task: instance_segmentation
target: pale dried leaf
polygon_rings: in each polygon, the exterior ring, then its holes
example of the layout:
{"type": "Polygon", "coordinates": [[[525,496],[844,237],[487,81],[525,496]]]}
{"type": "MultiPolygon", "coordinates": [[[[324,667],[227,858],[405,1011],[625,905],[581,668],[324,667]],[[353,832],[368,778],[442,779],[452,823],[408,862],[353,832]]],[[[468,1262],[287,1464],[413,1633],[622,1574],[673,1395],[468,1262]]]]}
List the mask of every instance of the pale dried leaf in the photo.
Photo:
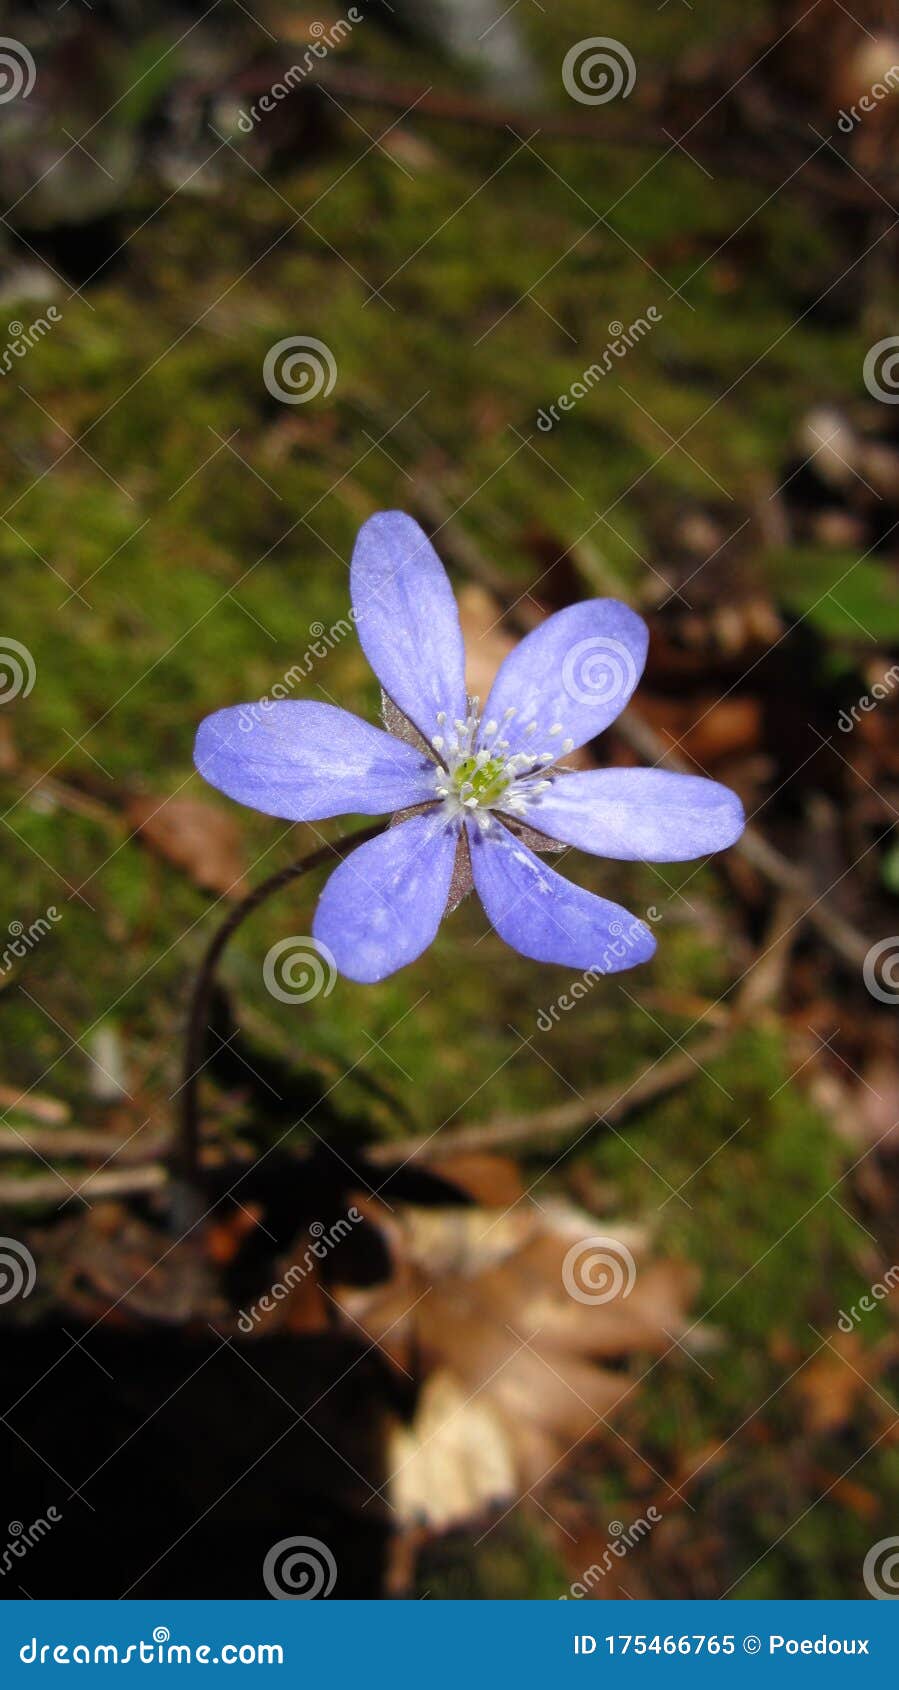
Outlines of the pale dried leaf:
{"type": "Polygon", "coordinates": [[[394,1424],[388,1440],[387,1458],[392,1504],[406,1525],[423,1524],[436,1531],[448,1531],[515,1493],[515,1464],[506,1431],[494,1409],[481,1399],[467,1397],[458,1380],[444,1370],[433,1373],[421,1391],[415,1420],[410,1426],[394,1424]]]}

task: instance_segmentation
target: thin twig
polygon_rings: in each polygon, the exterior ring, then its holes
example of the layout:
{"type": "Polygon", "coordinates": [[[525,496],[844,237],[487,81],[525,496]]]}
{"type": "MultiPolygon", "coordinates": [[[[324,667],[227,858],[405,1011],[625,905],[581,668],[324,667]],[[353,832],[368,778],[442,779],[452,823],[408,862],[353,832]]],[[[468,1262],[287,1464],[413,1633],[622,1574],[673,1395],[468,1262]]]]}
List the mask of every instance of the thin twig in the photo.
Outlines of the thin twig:
{"type": "Polygon", "coordinates": [[[21,1177],[13,1176],[0,1180],[0,1209],[63,1203],[67,1198],[76,1201],[80,1194],[88,1194],[92,1200],[133,1196],[161,1189],[169,1182],[170,1172],[162,1162],[155,1162],[124,1171],[102,1170],[86,1175],[78,1186],[56,1171],[21,1177]]]}
{"type": "MultiPolygon", "coordinates": [[[[687,1052],[677,1052],[630,1081],[618,1080],[594,1089],[574,1101],[527,1116],[497,1116],[485,1122],[390,1143],[370,1145],[360,1154],[371,1165],[391,1166],[414,1158],[420,1162],[439,1161],[458,1152],[523,1149],[563,1138],[591,1124],[611,1126],[681,1087],[724,1050],[732,1031],[732,1027],[714,1033],[687,1052]]],[[[81,1188],[93,1198],[134,1195],[163,1188],[171,1176],[163,1163],[155,1162],[119,1172],[105,1170],[86,1177],[81,1188]]],[[[55,1202],[72,1195],[72,1184],[61,1174],[52,1173],[0,1181],[0,1207],[55,1202]]],[[[300,1161],[314,1154],[306,1147],[286,1146],[300,1161]]]]}
{"type": "Polygon", "coordinates": [[[48,1123],[64,1123],[70,1119],[71,1111],[67,1102],[32,1091],[0,1083],[0,1108],[6,1113],[19,1113],[33,1120],[48,1123]]]}
{"type": "MultiPolygon", "coordinates": [[[[123,1139],[108,1131],[76,1127],[51,1128],[24,1123],[20,1126],[0,1126],[0,1158],[26,1157],[30,1154],[56,1161],[93,1162],[122,1166],[140,1166],[153,1159],[166,1156],[171,1146],[172,1134],[168,1126],[155,1126],[138,1131],[123,1139]]],[[[218,1129],[215,1122],[203,1125],[202,1135],[218,1143],[218,1129]]]]}
{"type": "MultiPolygon", "coordinates": [[[[537,142],[589,143],[596,147],[662,151],[674,149],[665,124],[677,125],[677,116],[669,114],[666,102],[657,96],[640,125],[605,110],[601,115],[499,105],[459,92],[385,80],[367,70],[344,65],[321,67],[308,81],[307,87],[320,86],[336,100],[399,113],[399,121],[436,121],[471,129],[480,129],[518,138],[537,132],[537,142]]],[[[695,137],[690,146],[714,163],[717,173],[784,185],[784,158],[792,144],[801,163],[798,136],[784,132],[767,154],[760,148],[756,128],[747,121],[741,135],[728,134],[726,150],[719,130],[695,137]]],[[[847,172],[812,159],[786,179],[793,191],[827,196],[834,203],[858,206],[866,204],[866,185],[857,183],[847,172]]],[[[249,91],[269,92],[271,84],[267,68],[261,67],[249,91]]],[[[884,176],[883,185],[889,187],[890,176],[884,176]]]]}
{"type": "Polygon", "coordinates": [[[150,1157],[164,1152],[164,1144],[158,1131],[151,1134],[137,1134],[130,1142],[122,1143],[109,1133],[74,1127],[35,1127],[29,1124],[18,1128],[0,1127],[0,1157],[26,1156],[30,1153],[60,1160],[104,1161],[108,1159],[134,1164],[144,1162],[150,1157]]]}
{"type": "Polygon", "coordinates": [[[377,1164],[415,1157],[440,1159],[457,1152],[493,1152],[515,1148],[520,1150],[562,1138],[592,1125],[609,1127],[685,1085],[721,1055],[741,1027],[752,1023],[778,993],[797,927],[795,895],[779,895],[755,967],[747,971],[735,995],[734,1006],[724,1027],[657,1062],[628,1083],[618,1079],[559,1106],[551,1107],[528,1116],[496,1116],[479,1125],[474,1124],[423,1138],[368,1148],[367,1159],[377,1164]]]}
{"type": "Polygon", "coordinates": [[[673,1054],[629,1083],[620,1079],[591,1090],[572,1101],[527,1115],[497,1116],[485,1122],[396,1143],[371,1146],[366,1151],[367,1160],[381,1165],[413,1158],[435,1160],[459,1152],[521,1149],[565,1137],[591,1124],[610,1126],[682,1086],[725,1049],[731,1030],[717,1031],[688,1051],[673,1054]]]}

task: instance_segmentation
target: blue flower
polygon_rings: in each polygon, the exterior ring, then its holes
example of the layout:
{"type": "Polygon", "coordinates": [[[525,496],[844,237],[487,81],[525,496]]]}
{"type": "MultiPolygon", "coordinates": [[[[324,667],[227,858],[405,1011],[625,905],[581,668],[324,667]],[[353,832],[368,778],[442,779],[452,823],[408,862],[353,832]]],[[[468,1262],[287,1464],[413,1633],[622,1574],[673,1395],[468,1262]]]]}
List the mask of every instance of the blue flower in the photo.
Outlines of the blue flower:
{"type": "Polygon", "coordinates": [[[511,947],[533,960],[610,974],[648,960],[656,946],[649,928],[618,905],[569,883],[533,853],[567,846],[621,860],[680,861],[725,848],[738,839],[745,821],[737,795],[713,780],[649,768],[565,769],[562,758],[602,733],[626,706],[644,666],[649,634],[641,617],[619,601],[598,598],[564,608],[535,629],[506,657],[483,708],[466,694],[463,639],[452,588],[436,552],[418,525],[402,512],[372,516],[359,533],[351,566],[351,594],[361,644],[384,689],[386,732],[329,703],[289,700],[223,709],[202,721],[195,744],[195,766],[209,783],[244,805],[283,819],[311,822],[343,814],[395,814],[394,825],[352,852],[331,874],[318,904],[312,932],[347,977],[376,983],[419,957],[434,939],[443,916],[473,884],[496,932],[511,947]]]}

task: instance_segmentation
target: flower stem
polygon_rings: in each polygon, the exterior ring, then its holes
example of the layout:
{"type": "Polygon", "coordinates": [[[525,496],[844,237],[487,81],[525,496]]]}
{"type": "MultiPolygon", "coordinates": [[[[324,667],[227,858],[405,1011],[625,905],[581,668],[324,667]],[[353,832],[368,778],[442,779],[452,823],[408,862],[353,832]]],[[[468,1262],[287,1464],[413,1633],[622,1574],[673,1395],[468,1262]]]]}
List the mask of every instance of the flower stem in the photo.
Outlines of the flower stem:
{"type": "Polygon", "coordinates": [[[192,991],[187,1024],[179,1127],[172,1155],[172,1173],[184,1190],[195,1190],[199,1182],[199,1079],[204,1065],[211,999],[218,963],[228,942],[247,917],[272,895],[308,872],[333,859],[342,859],[353,849],[379,835],[390,824],[380,821],[335,842],[325,844],[271,875],[232,908],[213,936],[199,967],[192,991]]]}

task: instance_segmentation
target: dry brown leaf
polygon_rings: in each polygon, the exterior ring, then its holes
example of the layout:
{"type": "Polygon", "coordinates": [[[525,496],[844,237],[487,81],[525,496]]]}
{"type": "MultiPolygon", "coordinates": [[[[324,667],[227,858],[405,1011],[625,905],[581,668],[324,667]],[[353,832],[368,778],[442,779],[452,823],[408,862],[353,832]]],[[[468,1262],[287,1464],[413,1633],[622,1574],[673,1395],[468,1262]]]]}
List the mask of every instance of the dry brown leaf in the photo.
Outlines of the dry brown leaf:
{"type": "MultiPolygon", "coordinates": [[[[309,48],[321,39],[325,31],[330,31],[340,16],[339,12],[326,9],[323,17],[321,9],[297,11],[293,6],[281,6],[272,25],[281,40],[309,48]]],[[[339,32],[328,36],[328,52],[343,50],[350,39],[339,32]]]]}
{"type": "Polygon", "coordinates": [[[882,1508],[882,1497],[864,1486],[844,1477],[839,1477],[833,1485],[830,1493],[836,1502],[846,1507],[864,1521],[869,1522],[877,1518],[882,1508]]]}
{"type": "Polygon", "coordinates": [[[809,1090],[815,1102],[827,1116],[835,1130],[849,1145],[867,1148],[876,1145],[882,1155],[893,1155],[899,1145],[899,1080],[892,1062],[875,1059],[864,1074],[862,1086],[847,1081],[839,1074],[824,1068],[813,1069],[809,1081],[809,1090]]]}
{"type": "Polygon", "coordinates": [[[811,1433],[820,1435],[837,1431],[850,1421],[860,1396],[867,1388],[861,1364],[862,1348],[858,1334],[837,1332],[833,1339],[797,1377],[796,1390],[802,1404],[804,1424],[811,1433]]]}
{"type": "Polygon", "coordinates": [[[18,766],[18,755],[15,742],[11,715],[3,713],[0,717],[0,773],[7,774],[13,774],[18,766]]]}
{"type": "Polygon", "coordinates": [[[245,857],[240,827],[234,819],[216,806],[194,797],[165,798],[142,795],[129,798],[125,805],[126,820],[137,834],[156,854],[186,872],[198,887],[238,899],[245,894],[245,857]]]}
{"type": "MultiPolygon", "coordinates": [[[[388,1449],[389,1497],[404,1523],[442,1531],[508,1500],[539,1481],[574,1444],[602,1429],[602,1420],[632,1387],[629,1372],[596,1365],[597,1358],[620,1361],[639,1351],[663,1352],[684,1329],[695,1275],[686,1265],[645,1261],[645,1238],[639,1228],[597,1223],[594,1218],[561,1202],[536,1206],[518,1199],[512,1208],[424,1208],[399,1204],[390,1212],[360,1196],[356,1203],[381,1229],[395,1269],[389,1279],[374,1286],[336,1286],[333,1293],[355,1331],[361,1329],[394,1365],[417,1374],[421,1384],[413,1420],[394,1423],[388,1449]],[[639,1263],[632,1285],[604,1302],[584,1302],[569,1293],[566,1260],[572,1248],[598,1233],[612,1238],[639,1263]]],[[[494,1171],[482,1166],[475,1174],[479,1179],[494,1171]]]]}
{"type": "Polygon", "coordinates": [[[710,766],[724,758],[753,751],[762,744],[762,716],[760,700],[749,696],[734,696],[726,699],[698,698],[689,702],[647,693],[645,689],[640,693],[640,715],[666,739],[702,767],[710,766]]]}
{"type": "Polygon", "coordinates": [[[260,1205],[255,1204],[236,1206],[224,1216],[215,1216],[206,1227],[202,1235],[204,1248],[210,1260],[218,1266],[226,1266],[236,1258],[246,1239],[261,1223],[260,1205]]]}
{"type": "MultiPolygon", "coordinates": [[[[469,694],[477,696],[484,704],[503,660],[520,641],[505,627],[495,596],[478,584],[466,584],[457,595],[460,618],[466,649],[466,684],[469,694]]],[[[595,764],[587,748],[581,748],[565,756],[565,766],[573,768],[589,768],[595,764]]]]}
{"type": "Polygon", "coordinates": [[[485,1207],[506,1208],[516,1203],[523,1195],[524,1189],[519,1168],[514,1159],[476,1152],[460,1152],[441,1161],[435,1161],[429,1164],[433,1173],[455,1185],[475,1201],[485,1207]]]}
{"type": "Polygon", "coordinates": [[[494,595],[476,584],[465,584],[458,593],[459,616],[466,647],[466,682],[469,693],[485,700],[503,660],[519,641],[504,628],[494,595]]]}

